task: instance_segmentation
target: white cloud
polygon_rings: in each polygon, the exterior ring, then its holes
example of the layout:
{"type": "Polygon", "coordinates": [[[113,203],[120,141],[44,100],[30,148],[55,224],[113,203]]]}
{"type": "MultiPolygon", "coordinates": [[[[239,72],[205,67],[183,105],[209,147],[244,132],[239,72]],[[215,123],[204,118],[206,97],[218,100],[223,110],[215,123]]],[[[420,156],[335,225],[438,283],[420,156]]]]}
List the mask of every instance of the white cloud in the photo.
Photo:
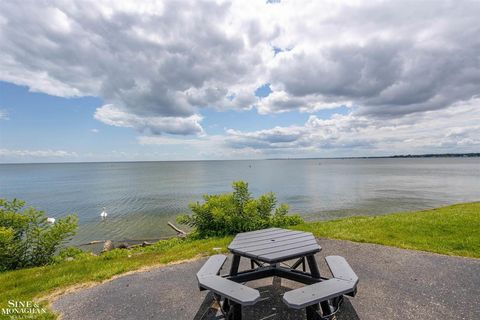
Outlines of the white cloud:
{"type": "Polygon", "coordinates": [[[9,113],[5,110],[0,109],[0,120],[9,120],[8,114],[9,113]]]}
{"type": "Polygon", "coordinates": [[[4,149],[0,149],[0,158],[31,158],[29,157],[36,158],[59,158],[78,157],[78,154],[76,152],[72,152],[61,150],[24,150],[4,149]]]}
{"type": "Polygon", "coordinates": [[[414,112],[443,108],[478,94],[480,64],[478,60],[480,3],[475,1],[452,2],[376,1],[365,3],[330,1],[307,2],[303,3],[286,1],[274,5],[263,2],[228,2],[168,1],[139,6],[131,1],[94,1],[78,3],[55,1],[45,5],[35,1],[25,1],[20,12],[14,2],[5,1],[0,4],[0,38],[3,47],[0,54],[1,80],[29,86],[33,90],[61,96],[93,95],[102,97],[106,102],[135,114],[145,116],[188,117],[198,112],[198,107],[249,108],[256,104],[253,92],[260,85],[270,82],[275,93],[271,98],[257,105],[262,113],[297,109],[309,111],[350,102],[363,108],[358,112],[368,114],[397,116],[414,112]],[[273,47],[284,50],[275,55],[273,47]]]}
{"type": "Polygon", "coordinates": [[[137,115],[123,110],[112,105],[104,105],[96,110],[94,117],[98,120],[112,126],[125,127],[133,128],[141,132],[144,132],[156,135],[164,133],[184,135],[193,134],[202,134],[203,130],[200,124],[202,117],[198,115],[194,115],[187,117],[146,117],[137,115]]]}
{"type": "Polygon", "coordinates": [[[97,133],[100,131],[98,129],[94,128],[89,131],[93,133],[97,133]]]}
{"type": "Polygon", "coordinates": [[[248,132],[228,130],[226,142],[228,147],[237,149],[250,148],[262,150],[265,155],[276,154],[290,155],[294,152],[314,156],[349,155],[388,155],[404,153],[445,152],[455,151],[460,152],[467,152],[480,149],[480,114],[476,111],[480,103],[480,99],[475,99],[467,103],[458,103],[446,109],[425,112],[420,115],[407,115],[401,118],[387,119],[380,119],[352,114],[342,115],[338,114],[329,119],[321,119],[316,116],[310,116],[307,122],[302,126],[275,127],[271,129],[248,132]],[[456,120],[452,123],[452,118],[456,120]]]}
{"type": "Polygon", "coordinates": [[[169,159],[174,160],[187,160],[210,159],[250,159],[263,157],[264,153],[263,151],[252,147],[247,147],[239,149],[231,148],[225,144],[225,137],[220,135],[211,135],[193,139],[184,139],[176,137],[160,136],[138,136],[138,143],[146,147],[155,146],[165,149],[172,147],[181,152],[173,157],[169,154],[169,159]]]}
{"type": "Polygon", "coordinates": [[[326,109],[333,109],[341,106],[352,107],[352,101],[340,100],[329,100],[314,94],[301,97],[290,96],[286,91],[276,91],[264,98],[258,99],[256,106],[260,114],[279,113],[295,110],[299,110],[301,112],[313,112],[326,109]]]}
{"type": "Polygon", "coordinates": [[[139,4],[135,1],[112,1],[52,2],[22,1],[22,11],[14,1],[0,1],[0,80],[28,86],[32,90],[65,97],[93,95],[101,98],[106,104],[95,111],[95,118],[109,125],[132,128],[142,133],[141,143],[164,140],[144,137],[162,134],[203,136],[201,109],[207,107],[219,110],[256,108],[261,115],[292,111],[311,112],[343,106],[349,107],[352,113],[324,121],[314,116],[303,126],[290,126],[254,132],[227,131],[228,144],[235,150],[302,150],[306,151],[358,148],[371,152],[387,152],[394,147],[416,149],[477,148],[476,128],[468,118],[477,119],[479,114],[480,62],[478,58],[480,43],[480,1],[452,1],[283,1],[271,5],[265,1],[207,2],[174,0],[139,4]],[[267,82],[274,92],[264,99],[255,97],[254,90],[267,82]],[[469,106],[469,115],[462,113],[469,106]]]}
{"type": "MultiPolygon", "coordinates": [[[[57,1],[44,4],[34,1],[23,2],[21,13],[15,2],[0,2],[0,39],[2,46],[0,57],[1,80],[28,86],[32,90],[65,97],[91,95],[100,97],[108,104],[114,105],[118,109],[143,118],[152,117],[156,118],[163,117],[168,121],[172,118],[189,118],[198,113],[198,108],[209,106],[220,108],[249,108],[255,101],[254,90],[264,82],[265,59],[273,55],[269,42],[276,34],[276,29],[265,22],[238,13],[234,5],[224,2],[170,1],[140,5],[132,1],[86,1],[81,3],[57,1]]],[[[190,126],[192,120],[186,120],[186,127],[190,126]]],[[[175,129],[182,134],[185,130],[175,129]]]]}
{"type": "Polygon", "coordinates": [[[292,108],[308,111],[318,110],[317,105],[342,104],[346,101],[358,107],[357,113],[377,117],[400,117],[406,114],[446,108],[460,101],[467,101],[479,94],[480,78],[480,63],[477,58],[480,41],[476,34],[480,33],[480,25],[474,21],[480,13],[480,2],[466,1],[462,3],[403,1],[356,3],[323,1],[295,7],[297,3],[282,3],[281,7],[295,14],[295,19],[286,19],[282,34],[273,43],[276,47],[293,48],[278,54],[271,64],[269,80],[274,91],[282,92],[282,99],[260,105],[263,112],[277,112],[292,108]]]}

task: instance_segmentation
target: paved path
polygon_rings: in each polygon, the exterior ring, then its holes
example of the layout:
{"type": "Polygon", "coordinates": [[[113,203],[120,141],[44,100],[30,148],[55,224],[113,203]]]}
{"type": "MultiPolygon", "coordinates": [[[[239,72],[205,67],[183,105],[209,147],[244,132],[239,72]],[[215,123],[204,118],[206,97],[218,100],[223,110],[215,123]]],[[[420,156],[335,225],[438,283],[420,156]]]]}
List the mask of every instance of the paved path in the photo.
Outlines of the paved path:
{"type": "MultiPolygon", "coordinates": [[[[344,256],[360,278],[357,297],[345,299],[338,319],[480,319],[480,259],[472,259],[446,256],[369,244],[361,244],[351,242],[319,239],[323,250],[318,256],[321,272],[330,275],[322,257],[333,254],[344,256]]],[[[199,292],[194,275],[206,259],[195,262],[169,266],[121,277],[101,285],[62,296],[53,304],[54,309],[62,313],[63,320],[156,319],[174,320],[191,319],[199,320],[218,319],[208,311],[212,298],[205,291],[199,292]]],[[[251,281],[247,285],[259,288],[264,300],[252,307],[244,308],[244,318],[249,320],[262,319],[306,319],[302,312],[293,312],[287,309],[281,300],[281,293],[300,286],[296,283],[282,279],[280,285],[278,279],[270,279],[251,281]]],[[[225,270],[229,268],[229,258],[225,270]]]]}

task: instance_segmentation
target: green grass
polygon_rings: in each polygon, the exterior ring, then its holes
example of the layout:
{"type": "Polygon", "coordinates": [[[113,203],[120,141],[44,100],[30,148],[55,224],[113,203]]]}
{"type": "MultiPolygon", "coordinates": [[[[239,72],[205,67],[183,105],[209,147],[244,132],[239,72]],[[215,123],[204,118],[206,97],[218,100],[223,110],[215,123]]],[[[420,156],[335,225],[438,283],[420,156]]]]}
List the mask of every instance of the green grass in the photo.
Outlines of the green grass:
{"type": "MultiPolygon", "coordinates": [[[[403,248],[421,250],[445,254],[480,258],[480,202],[449,206],[437,209],[406,213],[397,213],[380,216],[352,217],[330,221],[305,223],[292,228],[312,232],[318,237],[351,240],[351,241],[375,243],[403,248]]],[[[174,239],[162,241],[152,246],[133,250],[116,250],[99,256],[83,255],[73,261],[66,261],[48,266],[0,273],[0,309],[6,307],[7,301],[12,299],[25,301],[42,298],[54,292],[60,292],[72,286],[89,282],[101,282],[119,274],[145,267],[169,263],[208,255],[218,252],[213,248],[221,248],[220,251],[226,252],[226,248],[232,237],[198,240],[184,240],[174,239]]],[[[54,313],[48,313],[36,319],[55,319],[54,313]]]]}
{"type": "MultiPolygon", "coordinates": [[[[145,267],[164,264],[213,254],[218,252],[215,248],[220,248],[220,252],[225,252],[227,245],[232,241],[231,237],[200,240],[186,240],[174,239],[162,241],[152,246],[135,250],[114,250],[100,256],[85,255],[73,261],[67,261],[47,266],[0,273],[0,282],[2,290],[0,292],[0,318],[2,318],[1,309],[6,307],[8,300],[15,300],[28,301],[42,297],[77,284],[92,282],[100,282],[119,274],[145,267]]],[[[34,319],[55,319],[55,314],[48,313],[34,319]]],[[[48,302],[43,302],[44,307],[48,302]]]]}
{"type": "Polygon", "coordinates": [[[409,213],[397,213],[379,216],[361,216],[321,222],[305,223],[292,228],[312,232],[315,236],[320,237],[373,243],[409,249],[428,251],[443,254],[480,258],[480,202],[460,204],[440,208],[409,213]]]}

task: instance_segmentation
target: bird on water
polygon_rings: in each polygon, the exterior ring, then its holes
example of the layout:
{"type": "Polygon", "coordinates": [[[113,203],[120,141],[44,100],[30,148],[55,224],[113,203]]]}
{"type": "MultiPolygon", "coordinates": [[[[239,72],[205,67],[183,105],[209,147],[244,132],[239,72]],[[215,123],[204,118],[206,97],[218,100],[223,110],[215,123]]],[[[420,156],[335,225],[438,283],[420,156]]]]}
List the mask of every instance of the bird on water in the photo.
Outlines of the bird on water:
{"type": "Polygon", "coordinates": [[[106,209],[104,206],[103,210],[100,215],[103,219],[107,217],[108,213],[107,215],[106,209]]]}

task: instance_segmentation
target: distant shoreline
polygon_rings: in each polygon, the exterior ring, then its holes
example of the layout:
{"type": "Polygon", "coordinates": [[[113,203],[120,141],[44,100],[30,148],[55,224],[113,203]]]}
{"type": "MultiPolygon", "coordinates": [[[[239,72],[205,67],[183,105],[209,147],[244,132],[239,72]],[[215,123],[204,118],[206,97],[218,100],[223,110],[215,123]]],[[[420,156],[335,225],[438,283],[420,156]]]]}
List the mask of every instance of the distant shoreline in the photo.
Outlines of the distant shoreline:
{"type": "Polygon", "coordinates": [[[72,164],[95,163],[141,163],[164,162],[183,162],[224,161],[254,161],[277,160],[306,160],[351,159],[383,159],[414,158],[475,158],[480,157],[480,153],[446,153],[442,154],[414,154],[400,155],[378,156],[360,156],[330,157],[316,157],[294,158],[270,158],[248,159],[208,159],[200,160],[202,159],[192,160],[161,160],[117,161],[76,161],[54,162],[0,162],[0,165],[25,164],[72,164]]]}
{"type": "Polygon", "coordinates": [[[469,157],[467,158],[476,157],[480,157],[480,153],[447,153],[443,154],[414,154],[400,155],[378,156],[368,156],[346,157],[314,157],[308,158],[310,157],[304,158],[269,158],[264,160],[309,160],[324,159],[322,160],[329,159],[378,159],[401,158],[462,158],[469,157]]]}

